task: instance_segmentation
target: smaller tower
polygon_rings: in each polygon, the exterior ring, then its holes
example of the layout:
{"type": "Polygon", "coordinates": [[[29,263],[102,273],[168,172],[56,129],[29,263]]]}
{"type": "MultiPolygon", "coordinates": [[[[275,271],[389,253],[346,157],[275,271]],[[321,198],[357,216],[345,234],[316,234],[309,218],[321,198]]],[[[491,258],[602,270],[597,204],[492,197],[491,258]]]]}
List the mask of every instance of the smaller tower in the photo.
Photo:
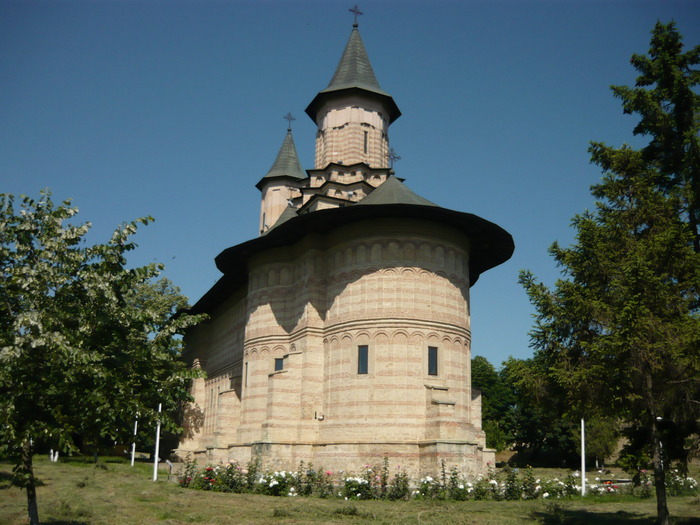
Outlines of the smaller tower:
{"type": "MultiPolygon", "coordinates": [[[[306,178],[306,174],[302,168],[299,161],[290,125],[281,146],[276,159],[268,172],[255,186],[261,191],[261,204],[259,232],[261,236],[276,223],[287,207],[291,206],[294,199],[300,196],[299,187],[306,178]]],[[[286,118],[291,122],[292,116],[287,114],[286,118]]]]}

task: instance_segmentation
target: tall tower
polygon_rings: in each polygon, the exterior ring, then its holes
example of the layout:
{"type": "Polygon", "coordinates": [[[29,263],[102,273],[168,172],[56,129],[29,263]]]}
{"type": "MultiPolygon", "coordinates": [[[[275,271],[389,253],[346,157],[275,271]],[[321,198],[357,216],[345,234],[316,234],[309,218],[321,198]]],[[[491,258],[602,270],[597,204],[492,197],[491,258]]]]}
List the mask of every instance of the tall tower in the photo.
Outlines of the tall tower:
{"type": "Polygon", "coordinates": [[[324,169],[331,163],[347,165],[363,163],[372,168],[385,168],[389,166],[388,158],[389,150],[388,127],[402,114],[390,95],[381,89],[372,68],[358,29],[356,21],[336,70],[327,88],[318,93],[306,109],[306,112],[317,125],[315,165],[315,169],[324,169]]]}

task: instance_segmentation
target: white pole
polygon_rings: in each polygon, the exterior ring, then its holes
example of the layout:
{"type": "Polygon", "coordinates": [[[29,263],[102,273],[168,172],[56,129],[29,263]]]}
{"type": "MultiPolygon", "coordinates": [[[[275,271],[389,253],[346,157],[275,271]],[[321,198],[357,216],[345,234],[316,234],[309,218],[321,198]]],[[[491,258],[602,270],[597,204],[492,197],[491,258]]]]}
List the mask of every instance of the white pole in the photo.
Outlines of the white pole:
{"type": "Polygon", "coordinates": [[[131,464],[132,468],[134,466],[135,454],[136,443],[135,442],[137,434],[138,422],[138,414],[135,421],[134,430],[134,439],[132,444],[131,457],[131,464]]]}
{"type": "Polygon", "coordinates": [[[154,483],[157,479],[158,474],[159,452],[160,425],[161,426],[160,420],[160,416],[162,404],[159,402],[158,411],[159,415],[157,423],[155,449],[154,465],[153,476],[154,483]]]}
{"type": "Polygon", "coordinates": [[[586,488],[586,484],[585,471],[586,467],[585,460],[585,423],[583,417],[581,420],[581,495],[585,497],[586,488]]]}

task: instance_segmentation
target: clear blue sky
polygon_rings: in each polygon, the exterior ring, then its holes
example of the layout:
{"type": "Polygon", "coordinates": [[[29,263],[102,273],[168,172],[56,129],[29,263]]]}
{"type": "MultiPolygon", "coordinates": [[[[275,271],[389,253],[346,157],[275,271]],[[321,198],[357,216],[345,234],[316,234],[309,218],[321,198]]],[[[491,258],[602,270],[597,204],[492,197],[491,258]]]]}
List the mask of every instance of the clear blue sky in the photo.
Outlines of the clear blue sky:
{"type": "MultiPolygon", "coordinates": [[[[318,91],[327,86],[352,28],[351,1],[165,1],[60,1],[0,1],[0,192],[35,195],[47,186],[57,199],[72,198],[82,220],[92,222],[91,242],[106,241],[117,224],[148,214],[157,220],[136,235],[140,247],[129,260],[134,265],[156,260],[166,264],[166,274],[194,302],[221,276],[212,261],[221,250],[256,236],[260,195],[253,185],[269,170],[286,131],[285,113],[295,114],[294,136],[304,168],[313,168],[315,126],[303,111],[318,91]]],[[[418,1],[362,1],[360,30],[381,87],[392,95],[404,115],[390,127],[391,144],[402,158],[394,167],[412,190],[441,206],[477,214],[506,228],[516,241],[513,259],[484,275],[472,289],[473,352],[498,365],[509,356],[530,357],[529,336],[533,311],[516,278],[520,269],[529,269],[549,284],[559,275],[546,249],[555,239],[566,245],[572,240],[571,217],[592,205],[588,187],[601,177],[598,168],[589,164],[588,142],[599,139],[613,145],[641,143],[630,134],[636,119],[622,114],[619,102],[610,95],[609,84],[632,84],[636,75],[628,60],[632,53],[648,51],[649,34],[656,20],[676,20],[688,47],[700,44],[700,1],[418,1]]]]}

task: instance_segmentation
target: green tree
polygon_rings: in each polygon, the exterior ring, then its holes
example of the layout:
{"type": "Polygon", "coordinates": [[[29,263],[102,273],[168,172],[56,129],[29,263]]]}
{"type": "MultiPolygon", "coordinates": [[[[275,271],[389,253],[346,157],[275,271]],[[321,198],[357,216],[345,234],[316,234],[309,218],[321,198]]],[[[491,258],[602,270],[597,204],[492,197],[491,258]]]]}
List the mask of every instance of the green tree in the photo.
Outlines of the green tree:
{"type": "Polygon", "coordinates": [[[147,224],[151,219],[142,219],[119,226],[108,243],[89,246],[84,241],[90,225],[71,223],[78,210],[67,201],[57,206],[52,202],[50,193],[43,191],[38,201],[23,196],[17,208],[13,195],[0,194],[0,411],[0,453],[15,458],[13,483],[27,490],[29,522],[38,523],[35,480],[32,466],[33,442],[49,442],[65,451],[74,449],[74,436],[95,440],[103,438],[128,442],[136,413],[144,424],[155,422],[157,403],[163,403],[162,425],[165,429],[177,430],[174,417],[182,401],[188,400],[187,382],[194,374],[179,359],[181,342],[177,334],[198,321],[197,317],[172,315],[186,303],[178,290],[165,280],[154,281],[162,268],[155,264],[137,268],[127,268],[125,254],[137,247],[130,239],[139,224],[147,224]]]}
{"type": "Polygon", "coordinates": [[[500,374],[484,356],[475,356],[472,360],[471,366],[472,378],[472,387],[481,391],[482,397],[482,412],[483,428],[486,434],[486,443],[488,447],[494,448],[500,451],[506,449],[512,440],[510,433],[511,424],[510,417],[512,406],[514,402],[513,393],[503,381],[500,374]]]}
{"type": "Polygon", "coordinates": [[[660,189],[674,192],[680,200],[683,214],[693,234],[695,251],[700,251],[700,122],[698,116],[700,97],[696,90],[700,82],[700,70],[692,68],[700,63],[700,45],[683,53],[683,40],[674,23],[664,24],[658,21],[653,31],[648,55],[633,54],[630,61],[640,74],[637,78],[635,87],[621,86],[612,86],[613,94],[622,101],[624,113],[638,115],[640,120],[634,129],[634,134],[649,137],[649,143],[642,150],[642,157],[645,162],[656,167],[654,181],[660,189]]]}
{"type": "Polygon", "coordinates": [[[682,55],[681,38],[673,24],[657,24],[653,31],[649,57],[633,56],[632,63],[641,73],[635,89],[613,88],[627,112],[639,113],[643,119],[634,132],[652,136],[648,147],[638,151],[626,146],[616,149],[597,142],[591,145],[592,161],[604,170],[602,181],[592,187],[597,209],[574,217],[575,243],[567,249],[555,244],[549,250],[564,274],[551,291],[526,271],[519,277],[538,312],[531,339],[539,357],[546,362],[553,381],[564,389],[571,403],[571,412],[581,416],[614,415],[652,451],[659,524],[669,523],[665,486],[665,469],[671,459],[685,461],[689,452],[685,438],[697,434],[700,415],[700,319],[697,312],[700,287],[700,256],[697,249],[697,135],[699,98],[692,90],[700,80],[699,72],[689,67],[699,62],[700,46],[682,55]]]}

